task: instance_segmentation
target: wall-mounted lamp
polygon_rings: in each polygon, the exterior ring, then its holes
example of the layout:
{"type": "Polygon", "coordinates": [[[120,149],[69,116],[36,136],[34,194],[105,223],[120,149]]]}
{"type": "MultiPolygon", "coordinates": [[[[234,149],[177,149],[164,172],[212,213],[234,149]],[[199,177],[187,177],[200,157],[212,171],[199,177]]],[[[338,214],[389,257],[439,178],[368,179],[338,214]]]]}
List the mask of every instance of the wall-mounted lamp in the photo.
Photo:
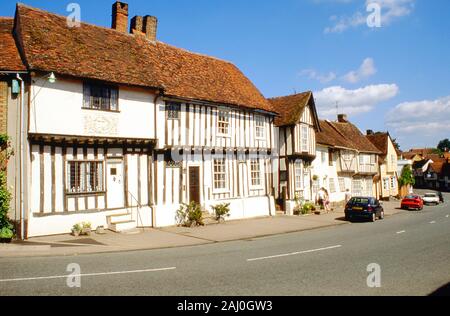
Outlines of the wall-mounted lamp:
{"type": "Polygon", "coordinates": [[[52,72],[51,72],[48,78],[48,82],[52,84],[54,84],[56,81],[57,80],[55,74],[52,72]]]}

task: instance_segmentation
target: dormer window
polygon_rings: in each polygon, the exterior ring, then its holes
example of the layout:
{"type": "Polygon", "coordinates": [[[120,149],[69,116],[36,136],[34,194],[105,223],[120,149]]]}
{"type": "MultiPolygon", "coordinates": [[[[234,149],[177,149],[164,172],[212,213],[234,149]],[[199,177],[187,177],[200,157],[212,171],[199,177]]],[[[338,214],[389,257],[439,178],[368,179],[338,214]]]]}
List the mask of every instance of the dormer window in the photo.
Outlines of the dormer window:
{"type": "Polygon", "coordinates": [[[118,111],[118,88],[112,86],[94,83],[87,83],[85,82],[83,86],[83,108],[86,109],[106,111],[118,111]]]}
{"type": "Polygon", "coordinates": [[[166,107],[167,113],[167,119],[170,120],[178,120],[180,119],[181,105],[180,103],[173,102],[169,102],[166,107]]]}

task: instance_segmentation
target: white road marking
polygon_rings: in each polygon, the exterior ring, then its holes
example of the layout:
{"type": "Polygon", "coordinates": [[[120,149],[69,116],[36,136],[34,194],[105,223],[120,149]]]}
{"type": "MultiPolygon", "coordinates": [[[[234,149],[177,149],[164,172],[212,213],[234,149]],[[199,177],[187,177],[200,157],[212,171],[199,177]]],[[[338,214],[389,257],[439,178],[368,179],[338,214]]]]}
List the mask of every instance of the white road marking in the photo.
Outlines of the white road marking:
{"type": "Polygon", "coordinates": [[[436,221],[431,221],[430,224],[436,224],[436,221]]]}
{"type": "Polygon", "coordinates": [[[49,276],[45,277],[36,277],[24,278],[8,279],[0,280],[0,283],[25,281],[42,280],[58,279],[62,279],[70,277],[82,277],[97,276],[112,275],[131,274],[144,273],[155,272],[175,270],[177,268],[175,267],[169,267],[171,268],[153,269],[140,270],[128,271],[111,272],[101,273],[92,273],[88,274],[70,275],[49,276]]]}
{"type": "Polygon", "coordinates": [[[400,231],[396,233],[398,234],[403,234],[407,232],[403,230],[404,231],[400,231]]]}
{"type": "Polygon", "coordinates": [[[298,252],[283,254],[271,256],[256,258],[251,259],[247,259],[247,262],[261,261],[262,260],[272,259],[285,257],[298,255],[311,253],[329,250],[340,248],[343,246],[341,245],[337,245],[335,246],[334,246],[323,248],[316,249],[298,252]]]}

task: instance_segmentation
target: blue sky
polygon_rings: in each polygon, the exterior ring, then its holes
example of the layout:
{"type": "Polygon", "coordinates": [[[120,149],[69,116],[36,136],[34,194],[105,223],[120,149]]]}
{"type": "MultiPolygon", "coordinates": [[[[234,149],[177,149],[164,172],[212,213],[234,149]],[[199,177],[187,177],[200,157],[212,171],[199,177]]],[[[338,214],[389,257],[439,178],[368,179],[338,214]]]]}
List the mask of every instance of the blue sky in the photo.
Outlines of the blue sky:
{"type": "MultiPolygon", "coordinates": [[[[448,16],[450,1],[444,0],[184,0],[160,1],[128,0],[130,7],[130,16],[148,14],[157,16],[159,20],[158,40],[193,51],[218,57],[234,62],[252,80],[265,96],[269,97],[290,94],[307,90],[314,91],[320,115],[324,118],[334,119],[337,111],[344,112],[364,131],[370,129],[381,131],[389,130],[392,136],[398,139],[403,149],[413,147],[436,146],[439,140],[450,137],[450,20],[448,16]],[[367,6],[371,2],[379,3],[381,10],[381,28],[371,28],[366,24],[367,6]]],[[[26,4],[60,14],[67,14],[66,7],[70,2],[80,3],[82,21],[110,27],[112,0],[76,1],[23,0],[26,4]]],[[[14,15],[15,1],[4,1],[0,2],[0,16],[10,16],[14,15]]]]}

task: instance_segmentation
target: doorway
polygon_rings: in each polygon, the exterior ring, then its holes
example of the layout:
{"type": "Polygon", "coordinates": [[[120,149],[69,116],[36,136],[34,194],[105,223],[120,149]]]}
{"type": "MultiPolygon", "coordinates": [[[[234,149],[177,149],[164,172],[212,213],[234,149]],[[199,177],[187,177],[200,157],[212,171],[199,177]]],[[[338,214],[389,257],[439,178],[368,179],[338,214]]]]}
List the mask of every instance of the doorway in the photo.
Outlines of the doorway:
{"type": "Polygon", "coordinates": [[[111,159],[107,161],[107,177],[107,195],[108,209],[116,209],[125,207],[124,202],[124,190],[123,159],[111,159]]]}
{"type": "Polygon", "coordinates": [[[189,167],[189,203],[194,202],[198,204],[200,204],[200,190],[201,186],[200,175],[200,167],[189,167]]]}

